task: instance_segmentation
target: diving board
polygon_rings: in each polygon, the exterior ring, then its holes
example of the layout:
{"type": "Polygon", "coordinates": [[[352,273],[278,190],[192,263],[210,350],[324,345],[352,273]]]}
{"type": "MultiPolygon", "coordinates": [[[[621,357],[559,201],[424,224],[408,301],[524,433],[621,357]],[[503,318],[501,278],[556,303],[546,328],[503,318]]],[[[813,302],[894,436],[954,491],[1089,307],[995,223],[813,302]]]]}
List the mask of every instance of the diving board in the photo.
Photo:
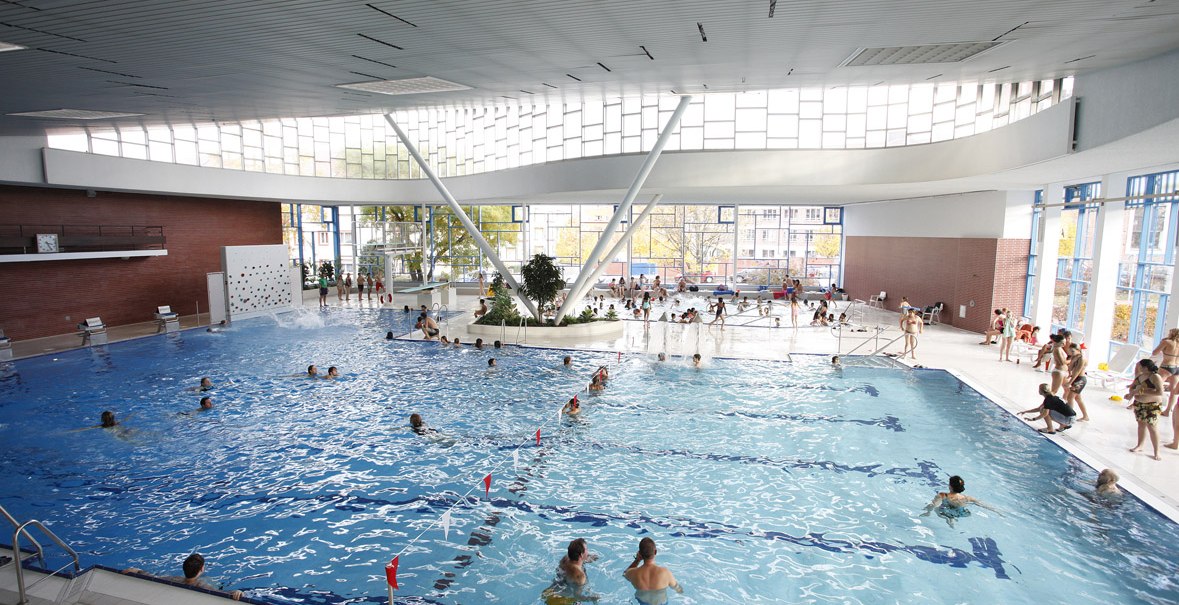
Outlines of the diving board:
{"type": "Polygon", "coordinates": [[[443,304],[453,308],[457,303],[456,290],[450,282],[428,282],[421,285],[394,290],[397,294],[416,295],[416,302],[414,307],[426,306],[431,309],[435,304],[443,304]]]}

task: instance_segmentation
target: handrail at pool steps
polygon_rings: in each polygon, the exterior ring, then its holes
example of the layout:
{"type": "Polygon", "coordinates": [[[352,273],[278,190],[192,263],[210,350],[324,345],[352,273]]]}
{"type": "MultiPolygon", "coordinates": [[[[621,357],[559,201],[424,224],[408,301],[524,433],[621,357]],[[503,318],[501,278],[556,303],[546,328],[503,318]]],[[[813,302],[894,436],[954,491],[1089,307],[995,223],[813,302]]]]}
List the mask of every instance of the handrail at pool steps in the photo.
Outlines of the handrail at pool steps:
{"type": "Polygon", "coordinates": [[[433,303],[433,310],[437,316],[442,317],[445,328],[445,334],[448,338],[450,337],[449,326],[449,310],[447,304],[437,303],[433,303]]]}
{"type": "Polygon", "coordinates": [[[523,330],[524,336],[524,341],[526,342],[527,335],[526,334],[527,324],[525,316],[521,316],[517,331],[516,342],[515,344],[519,345],[521,342],[521,330],[523,330]]]}
{"type": "Polygon", "coordinates": [[[51,572],[27,588],[24,583],[23,564],[19,560],[20,546],[19,541],[22,534],[28,535],[26,529],[30,526],[38,528],[47,536],[70,555],[75,575],[81,571],[78,553],[38,520],[29,520],[17,526],[14,531],[12,540],[13,550],[17,559],[15,566],[19,596],[18,605],[28,605],[27,591],[46,579],[55,576],[71,564],[69,563],[51,572]]]}
{"type": "MultiPolygon", "coordinates": [[[[879,326],[875,326],[874,329],[875,333],[873,338],[878,346],[879,343],[879,335],[888,329],[885,327],[879,326]]],[[[872,340],[866,339],[858,345],[846,353],[840,353],[843,355],[850,355],[872,340]]]]}
{"type": "MultiPolygon", "coordinates": [[[[30,534],[26,531],[22,532],[32,544],[36,550],[36,555],[43,567],[45,565],[44,552],[43,548],[39,542],[30,534]]],[[[0,506],[0,516],[2,516],[15,528],[19,528],[20,524],[7,510],[0,506]]],[[[19,565],[20,551],[18,547],[14,545],[13,550],[19,565]]]]}

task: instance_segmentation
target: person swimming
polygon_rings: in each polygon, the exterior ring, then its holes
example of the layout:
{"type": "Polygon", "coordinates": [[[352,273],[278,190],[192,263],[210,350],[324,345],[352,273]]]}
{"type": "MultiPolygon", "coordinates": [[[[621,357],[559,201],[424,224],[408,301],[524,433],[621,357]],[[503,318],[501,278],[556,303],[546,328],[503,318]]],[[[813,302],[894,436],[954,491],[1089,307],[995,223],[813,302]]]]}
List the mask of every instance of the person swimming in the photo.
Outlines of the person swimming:
{"type": "Polygon", "coordinates": [[[424,421],[421,415],[417,413],[413,413],[410,417],[410,422],[411,428],[416,435],[423,435],[437,434],[436,430],[427,426],[424,421]]]}
{"type": "Polygon", "coordinates": [[[213,404],[211,398],[206,396],[207,397],[202,397],[199,403],[199,407],[197,411],[205,411],[213,409],[213,404]]]}
{"type": "Polygon", "coordinates": [[[562,407],[561,413],[565,415],[574,416],[580,414],[581,410],[578,398],[574,396],[562,407]]]}
{"type": "Polygon", "coordinates": [[[694,367],[698,368],[702,368],[702,358],[700,354],[696,352],[692,358],[694,367]]]}
{"type": "Polygon", "coordinates": [[[316,365],[313,364],[308,366],[305,376],[312,378],[318,378],[318,369],[316,365]]]}
{"type": "Polygon", "coordinates": [[[927,516],[936,509],[938,516],[946,520],[948,525],[953,527],[957,519],[970,516],[970,511],[967,507],[968,504],[973,504],[1002,515],[1000,511],[970,496],[964,495],[965,483],[961,477],[956,475],[949,478],[950,492],[939,492],[927,506],[921,516],[927,516]]]}
{"type": "Polygon", "coordinates": [[[595,561],[598,557],[588,553],[586,541],[580,537],[570,542],[567,548],[567,552],[558,565],[555,578],[548,588],[541,593],[546,605],[564,605],[587,601],[598,601],[599,595],[585,594],[584,591],[588,584],[588,579],[584,569],[584,564],[595,561]]]}
{"type": "Polygon", "coordinates": [[[1095,491],[1097,495],[1106,496],[1111,496],[1120,494],[1117,483],[1120,478],[1116,472],[1107,468],[1100,472],[1096,482],[1096,487],[1095,491]]]}
{"type": "Polygon", "coordinates": [[[199,386],[188,389],[194,392],[203,392],[211,390],[214,388],[214,384],[210,378],[206,376],[201,378],[199,386]]]}
{"type": "Polygon", "coordinates": [[[339,378],[340,374],[336,366],[329,367],[327,374],[323,377],[326,379],[332,379],[339,378]]]}

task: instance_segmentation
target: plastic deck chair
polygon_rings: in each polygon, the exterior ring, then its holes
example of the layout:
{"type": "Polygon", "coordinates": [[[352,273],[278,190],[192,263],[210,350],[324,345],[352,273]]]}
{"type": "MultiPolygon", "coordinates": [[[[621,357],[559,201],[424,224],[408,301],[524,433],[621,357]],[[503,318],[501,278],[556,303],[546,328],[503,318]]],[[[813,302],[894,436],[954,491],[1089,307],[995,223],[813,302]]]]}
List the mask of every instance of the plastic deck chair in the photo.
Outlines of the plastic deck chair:
{"type": "Polygon", "coordinates": [[[883,309],[883,304],[886,297],[886,291],[882,291],[877,295],[872,295],[869,300],[869,306],[878,308],[883,309]]]}
{"type": "Polygon", "coordinates": [[[944,303],[939,302],[934,306],[926,308],[922,313],[922,319],[924,324],[932,325],[940,323],[940,314],[944,305],[944,303]]]}
{"type": "Polygon", "coordinates": [[[1108,362],[1108,370],[1094,369],[1086,372],[1089,377],[1095,379],[1101,383],[1103,387],[1112,390],[1117,390],[1120,386],[1128,385],[1131,380],[1130,372],[1140,352],[1139,347],[1132,345],[1128,345],[1120,348],[1117,352],[1108,362]]]}

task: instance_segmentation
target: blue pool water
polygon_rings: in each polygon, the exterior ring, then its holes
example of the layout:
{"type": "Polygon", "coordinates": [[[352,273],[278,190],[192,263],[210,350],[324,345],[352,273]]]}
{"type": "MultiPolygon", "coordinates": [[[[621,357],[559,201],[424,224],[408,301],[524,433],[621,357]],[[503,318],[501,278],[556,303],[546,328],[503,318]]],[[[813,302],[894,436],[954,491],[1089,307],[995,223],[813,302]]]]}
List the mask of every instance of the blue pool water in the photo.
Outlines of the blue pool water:
{"type": "Polygon", "coordinates": [[[657,539],[660,562],[686,587],[681,603],[1176,603],[1179,591],[1173,581],[1179,530],[1133,497],[1107,503],[1092,499],[1094,472],[944,372],[861,368],[832,369],[820,358],[796,357],[793,363],[710,359],[702,369],[611,353],[512,348],[494,352],[382,339],[386,331],[407,332],[412,321],[399,312],[333,310],[325,315],[244,321],[224,333],[187,332],[15,362],[0,381],[0,503],[17,517],[42,519],[81,552],[84,562],[174,574],[189,551],[205,553],[213,579],[273,603],[383,601],[383,564],[401,551],[399,599],[441,603],[538,603],[569,540],[583,536],[599,559],[587,567],[591,591],[607,603],[633,602],[633,592],[621,575],[644,535],[657,539]],[[966,477],[967,491],[1003,512],[978,511],[951,527],[941,518],[919,514],[952,473],[966,477]],[[556,411],[602,362],[613,364],[610,385],[602,394],[585,396],[583,418],[557,420],[556,411]],[[179,415],[196,408],[199,394],[187,390],[206,374],[215,380],[214,411],[179,415]],[[427,440],[408,431],[407,416],[417,410],[450,440],[427,440]],[[338,382],[297,378],[309,363],[339,366],[344,375],[338,382]],[[124,418],[127,432],[76,429],[95,424],[105,408],[124,418]],[[455,503],[449,537],[430,524],[455,503]],[[485,496],[479,479],[492,471],[491,494],[485,496]],[[575,358],[573,371],[558,367],[567,352],[575,358]]]}

